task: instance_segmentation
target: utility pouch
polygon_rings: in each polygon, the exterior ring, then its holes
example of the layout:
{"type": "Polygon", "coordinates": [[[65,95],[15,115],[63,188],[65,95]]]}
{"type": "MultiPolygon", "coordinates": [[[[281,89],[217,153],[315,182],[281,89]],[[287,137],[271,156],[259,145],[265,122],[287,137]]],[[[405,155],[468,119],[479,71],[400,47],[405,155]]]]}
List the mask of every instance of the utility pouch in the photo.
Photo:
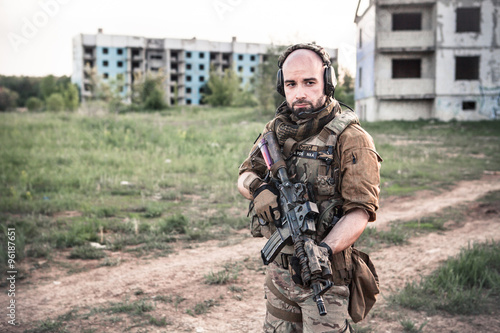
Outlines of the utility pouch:
{"type": "Polygon", "coordinates": [[[380,293],[379,286],[379,280],[374,265],[367,254],[353,247],[352,253],[353,273],[352,280],[349,287],[350,291],[350,298],[348,310],[350,316],[355,323],[356,323],[364,319],[375,303],[377,295],[380,293]]]}
{"type": "Polygon", "coordinates": [[[335,183],[334,178],[326,176],[327,175],[318,175],[316,182],[317,192],[318,196],[333,196],[335,193],[335,183]]]}
{"type": "Polygon", "coordinates": [[[333,283],[336,285],[341,285],[345,286],[350,284],[352,276],[353,264],[352,266],[351,254],[352,248],[350,247],[338,253],[334,254],[332,258],[330,258],[332,266],[333,283]]]}

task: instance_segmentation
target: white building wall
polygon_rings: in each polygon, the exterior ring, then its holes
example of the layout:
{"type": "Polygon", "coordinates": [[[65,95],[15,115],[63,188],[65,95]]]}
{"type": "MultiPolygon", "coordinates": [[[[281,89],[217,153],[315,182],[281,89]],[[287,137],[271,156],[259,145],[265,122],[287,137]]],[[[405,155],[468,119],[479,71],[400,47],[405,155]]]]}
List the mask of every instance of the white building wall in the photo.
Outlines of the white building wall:
{"type": "Polygon", "coordinates": [[[474,120],[500,118],[500,58],[498,18],[500,3],[494,4],[492,0],[474,1],[456,1],[439,1],[437,5],[438,10],[436,39],[437,43],[436,60],[436,85],[435,116],[443,120],[474,120]],[[480,5],[481,19],[479,33],[474,32],[456,33],[456,10],[460,7],[475,7],[480,5]],[[456,56],[479,56],[479,80],[456,80],[455,60],[456,56]],[[469,110],[463,110],[463,102],[475,102],[475,109],[469,110]]]}
{"type": "Polygon", "coordinates": [[[357,71],[355,81],[355,110],[361,120],[373,121],[376,120],[376,99],[374,98],[375,92],[375,59],[376,39],[375,22],[376,10],[375,6],[370,6],[357,24],[357,63],[357,71]]]}
{"type": "Polygon", "coordinates": [[[358,65],[355,90],[356,110],[367,121],[397,119],[437,118],[444,120],[472,120],[500,118],[500,1],[493,0],[371,0],[371,6],[363,16],[356,19],[358,31],[363,30],[363,46],[358,45],[357,54],[358,65]],[[456,33],[457,7],[481,7],[480,32],[456,33]],[[402,59],[421,58],[421,79],[392,79],[392,62],[393,58],[402,59]],[[457,56],[479,56],[479,80],[456,80],[455,65],[457,56]],[[422,31],[392,31],[392,13],[422,12],[422,31]],[[361,86],[359,85],[360,67],[362,69],[361,86]]]}
{"type": "Polygon", "coordinates": [[[431,117],[433,106],[433,100],[422,100],[382,100],[378,102],[377,120],[381,121],[388,120],[409,120],[409,121],[421,119],[427,119],[431,117]]]}

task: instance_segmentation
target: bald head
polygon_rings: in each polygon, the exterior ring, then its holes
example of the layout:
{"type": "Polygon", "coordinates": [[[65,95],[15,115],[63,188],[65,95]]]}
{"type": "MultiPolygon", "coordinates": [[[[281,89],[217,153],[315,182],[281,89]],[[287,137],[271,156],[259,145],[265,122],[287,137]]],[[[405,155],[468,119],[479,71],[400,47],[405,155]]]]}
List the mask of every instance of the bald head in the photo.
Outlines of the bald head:
{"type": "Polygon", "coordinates": [[[322,107],[326,100],[326,96],[324,90],[324,73],[325,69],[321,57],[312,50],[304,49],[297,49],[288,55],[284,62],[282,67],[285,96],[287,103],[294,113],[299,114],[306,114],[322,107]]]}
{"type": "Polygon", "coordinates": [[[283,64],[283,73],[288,69],[286,68],[294,65],[298,65],[300,67],[307,67],[311,66],[320,70],[324,67],[323,61],[319,55],[315,52],[311,50],[305,49],[299,49],[292,52],[285,60],[283,64]]]}

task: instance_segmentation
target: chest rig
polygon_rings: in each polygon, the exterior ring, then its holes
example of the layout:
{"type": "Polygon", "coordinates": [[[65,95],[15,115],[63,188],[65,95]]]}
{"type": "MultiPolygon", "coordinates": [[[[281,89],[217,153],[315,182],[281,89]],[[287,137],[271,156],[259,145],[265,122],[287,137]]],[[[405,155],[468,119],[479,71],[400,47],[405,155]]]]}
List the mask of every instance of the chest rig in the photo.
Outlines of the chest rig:
{"type": "Polygon", "coordinates": [[[340,189],[341,184],[340,159],[337,148],[337,141],[342,132],[350,125],[359,123],[358,119],[354,112],[350,111],[346,111],[339,114],[322,129],[319,134],[300,142],[296,141],[292,138],[287,139],[283,147],[283,154],[286,159],[287,168],[292,181],[299,181],[308,185],[309,190],[312,201],[316,202],[319,208],[320,214],[316,223],[318,240],[323,238],[326,231],[332,227],[342,215],[342,207],[343,201],[340,189]]]}

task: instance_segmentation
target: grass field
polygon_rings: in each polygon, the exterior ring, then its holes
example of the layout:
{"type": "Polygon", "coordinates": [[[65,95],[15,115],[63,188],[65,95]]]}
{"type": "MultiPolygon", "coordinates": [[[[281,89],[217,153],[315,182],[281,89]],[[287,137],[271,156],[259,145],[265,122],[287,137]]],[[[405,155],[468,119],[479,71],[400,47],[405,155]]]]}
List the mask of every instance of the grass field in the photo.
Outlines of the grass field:
{"type": "MultiPolygon", "coordinates": [[[[244,160],[254,140],[271,115],[248,109],[179,108],[157,113],[112,114],[91,116],[72,113],[0,113],[0,209],[3,229],[12,224],[17,228],[19,247],[29,246],[24,254],[37,257],[49,256],[53,248],[84,247],[73,251],[76,258],[101,256],[85,246],[90,241],[103,243],[118,251],[132,245],[139,256],[152,251],[160,255],[169,253],[168,242],[180,237],[190,240],[222,239],[236,229],[247,227],[246,211],[248,203],[237,193],[236,184],[238,166],[244,160]]],[[[458,123],[429,120],[412,122],[394,121],[362,124],[373,136],[382,159],[382,195],[409,195],[420,189],[444,190],[458,180],[479,178],[485,170],[500,170],[500,121],[458,123]]]]}
{"type": "MultiPolygon", "coordinates": [[[[22,261],[24,257],[50,259],[60,250],[66,250],[69,259],[100,259],[100,266],[116,266],[120,263],[108,255],[109,251],[126,251],[138,257],[165,256],[172,252],[172,243],[182,239],[186,243],[215,239],[228,240],[236,231],[248,227],[246,213],[249,203],[241,197],[236,188],[238,166],[245,159],[254,140],[272,115],[250,109],[177,108],[159,113],[144,113],[85,115],[77,113],[0,113],[0,233],[7,235],[7,228],[16,227],[16,261],[22,261]],[[90,242],[106,245],[107,251],[90,246],[90,242]]],[[[363,123],[363,127],[373,136],[379,153],[383,159],[381,175],[381,197],[410,195],[421,189],[444,191],[459,180],[480,178],[486,171],[500,171],[500,121],[468,122],[462,123],[428,120],[411,122],[398,121],[363,123]]],[[[474,272],[466,265],[477,263],[482,258],[493,258],[485,264],[497,267],[491,274],[495,279],[488,288],[498,299],[498,243],[472,249],[474,257],[464,252],[458,263],[452,260],[421,283],[408,285],[394,300],[396,305],[428,311],[451,308],[465,297],[477,302],[477,290],[485,285],[464,286],[463,276],[453,276],[463,261],[461,271],[474,272]],[[455,297],[450,304],[425,302],[435,295],[437,288],[455,297]],[[440,285],[449,275],[457,284],[440,285]]],[[[387,232],[368,228],[358,243],[363,247],[376,247],[381,243],[393,245],[404,244],[415,232],[442,231],[443,221],[461,212],[453,209],[418,221],[418,231],[412,221],[407,221],[387,232]]],[[[110,314],[128,312],[158,326],[166,326],[165,321],[149,315],[151,303],[125,301],[94,310],[110,314]]],[[[213,271],[204,277],[206,285],[218,285],[237,279],[238,266],[218,271],[213,271]]],[[[0,239],[0,271],[4,274],[8,260],[5,241],[7,236],[0,239]]],[[[47,331],[41,326],[60,325],[47,330],[59,331],[68,318],[43,322],[37,331],[47,331]]],[[[193,316],[205,312],[216,303],[201,302],[190,311],[193,316]]],[[[410,321],[401,324],[407,332],[421,331],[410,321]]],[[[498,192],[492,200],[498,201],[498,192]]]]}

